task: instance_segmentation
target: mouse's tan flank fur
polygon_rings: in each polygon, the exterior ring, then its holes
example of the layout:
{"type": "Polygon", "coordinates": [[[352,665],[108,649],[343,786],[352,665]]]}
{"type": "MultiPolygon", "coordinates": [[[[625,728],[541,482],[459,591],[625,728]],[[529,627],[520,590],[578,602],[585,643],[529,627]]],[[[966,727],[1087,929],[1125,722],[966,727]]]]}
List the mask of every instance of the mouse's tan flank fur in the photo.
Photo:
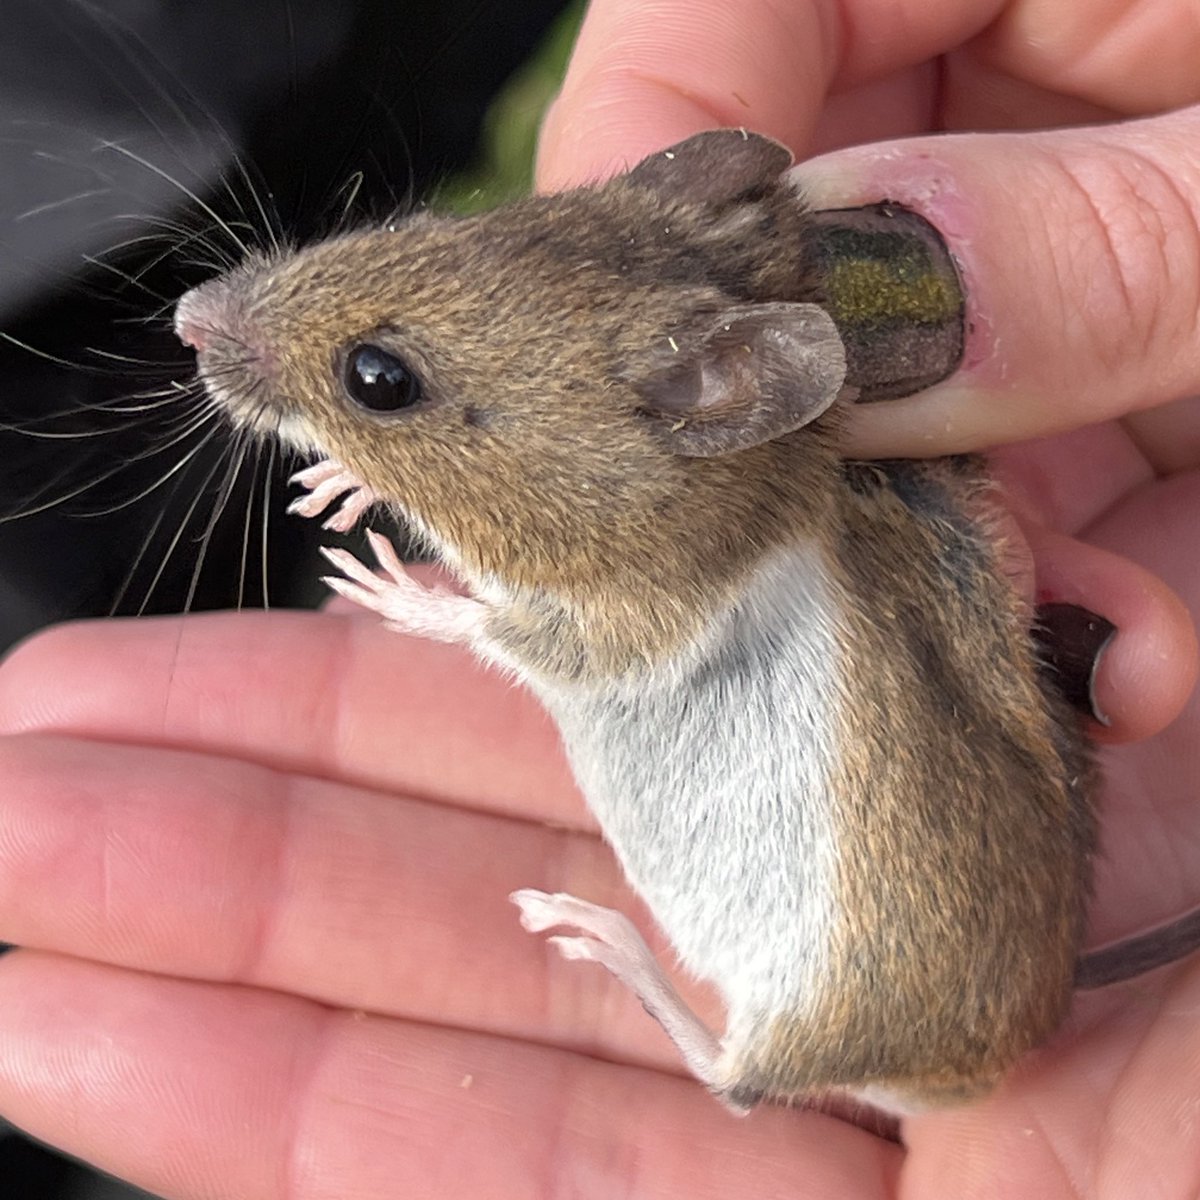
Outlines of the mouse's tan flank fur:
{"type": "Polygon", "coordinates": [[[309,492],[292,507],[311,517],[348,498],[327,524],[346,529],[377,499],[401,512],[469,586],[469,597],[434,594],[411,582],[383,539],[372,538],[381,575],[334,551],[335,587],[400,629],[463,643],[524,679],[555,717],[580,785],[624,868],[689,970],[715,983],[727,1005],[727,1028],[718,1040],[687,1011],[627,921],[581,901],[528,890],[514,896],[530,929],[564,928],[560,949],[604,964],[639,993],[699,1078],[733,1105],[840,1090],[903,1109],[960,1102],[984,1091],[1059,1025],[1073,992],[1094,841],[1093,778],[1082,732],[1034,654],[1029,613],[1008,581],[996,505],[975,462],[853,464],[838,457],[839,416],[850,401],[845,355],[809,255],[809,214],[779,175],[791,159],[775,142],[729,129],[693,138],[609,183],[456,221],[418,215],[395,229],[354,232],[288,255],[257,259],[184,297],[176,317],[180,335],[198,350],[202,378],[235,419],[325,459],[297,478],[309,492]]]}

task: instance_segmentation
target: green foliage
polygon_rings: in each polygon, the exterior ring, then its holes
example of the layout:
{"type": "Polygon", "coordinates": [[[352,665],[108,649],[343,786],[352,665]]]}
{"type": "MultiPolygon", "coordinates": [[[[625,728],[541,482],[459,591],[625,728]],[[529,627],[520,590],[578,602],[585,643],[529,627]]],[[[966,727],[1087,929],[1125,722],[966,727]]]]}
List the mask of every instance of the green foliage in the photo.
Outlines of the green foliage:
{"type": "Polygon", "coordinates": [[[528,193],[532,186],[537,136],[542,116],[559,87],[586,7],[584,0],[577,0],[559,17],[531,58],[509,79],[490,106],[483,123],[478,161],[472,168],[447,180],[432,198],[432,208],[462,214],[479,211],[528,193]]]}

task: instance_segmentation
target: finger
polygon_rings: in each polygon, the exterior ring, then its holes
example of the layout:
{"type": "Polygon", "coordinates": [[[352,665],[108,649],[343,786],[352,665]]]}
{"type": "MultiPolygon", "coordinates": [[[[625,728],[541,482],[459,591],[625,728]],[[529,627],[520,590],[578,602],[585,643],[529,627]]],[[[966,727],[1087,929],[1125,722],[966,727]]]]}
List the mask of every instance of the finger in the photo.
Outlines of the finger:
{"type": "Polygon", "coordinates": [[[1184,2],[1118,6],[1100,19],[1085,5],[1049,6],[1036,0],[980,0],[960,4],[849,0],[779,5],[760,0],[732,7],[715,0],[592,0],[561,93],[547,118],[538,159],[541,186],[551,188],[606,176],[660,147],[714,125],[748,126],[773,134],[802,154],[814,152],[809,136],[826,92],[833,111],[821,115],[816,150],[892,137],[927,127],[933,109],[944,128],[990,129],[1091,123],[1111,113],[1149,114],[1193,103],[1199,98],[1196,63],[1200,25],[1184,2]],[[945,54],[940,71],[905,72],[945,54]]]}
{"type": "Polygon", "coordinates": [[[723,0],[601,0],[590,5],[559,97],[547,117],[539,152],[539,182],[546,189],[611,176],[654,150],[713,126],[751,126],[802,152],[808,140],[825,93],[832,83],[847,87],[911,66],[946,50],[986,26],[1003,6],[1000,0],[851,0],[842,3],[798,2],[783,5],[761,0],[732,5],[723,0]]]}
{"type": "Polygon", "coordinates": [[[527,693],[480,667],[464,651],[399,635],[371,620],[312,613],[247,613],[73,624],[52,630],[21,646],[0,669],[0,732],[56,730],[112,740],[192,748],[243,757],[284,769],[443,799],[455,803],[581,823],[583,810],[549,718],[527,693]]]}
{"type": "Polygon", "coordinates": [[[1196,661],[1194,618],[1176,591],[1126,556],[1093,547],[1087,540],[1092,524],[1131,498],[1153,490],[1155,471],[1163,468],[1166,455],[1147,438],[1134,441],[1121,423],[1111,422],[989,453],[989,466],[1003,489],[1005,500],[1018,516],[1021,533],[1030,551],[1037,603],[1080,605],[1117,625],[1117,637],[1104,648],[1093,680],[1097,707],[1111,719],[1108,729],[1093,728],[1093,734],[1104,742],[1131,741],[1154,735],[1177,718],[1194,684],[1196,661]],[[1081,534],[1083,541],[1062,534],[1081,534]]]}
{"type": "Polygon", "coordinates": [[[511,1197],[649,1195],[694,1199],[798,1194],[819,1198],[883,1200],[895,1179],[899,1150],[829,1117],[775,1110],[736,1122],[693,1082],[515,1042],[339,1012],[277,994],[149,977],[21,951],[0,961],[0,1110],[36,1136],[166,1197],[237,1196],[245,1200],[301,1200],[352,1195],[359,1200],[461,1196],[511,1197]]]}
{"type": "Polygon", "coordinates": [[[946,236],[966,281],[969,333],[964,366],[949,380],[917,396],[853,410],[848,450],[860,455],[929,455],[975,449],[1069,429],[1172,401],[1200,390],[1200,165],[1194,155],[1200,120],[1200,108],[1124,125],[1029,135],[950,137],[843,151],[798,168],[798,176],[818,208],[890,200],[915,208],[946,236]]]}
{"type": "Polygon", "coordinates": [[[937,92],[940,67],[937,60],[931,60],[910,69],[826,96],[808,139],[796,148],[798,156],[806,158],[835,151],[847,146],[920,135],[928,132],[933,98],[937,92]]]}
{"type": "MultiPolygon", "coordinates": [[[[1153,484],[1155,470],[1119,423],[1108,423],[991,452],[989,469],[1003,488],[1006,505],[1015,513],[1020,537],[1029,553],[1030,571],[1035,580],[1033,599],[1039,605],[1068,604],[1087,608],[1116,626],[1116,636],[1103,646],[1092,677],[1094,708],[1109,721],[1108,727],[1093,726],[1092,734],[1104,743],[1137,740],[1157,733],[1177,717],[1193,687],[1196,670],[1196,638],[1192,616],[1179,596],[1153,574],[1130,560],[1056,531],[1087,533],[1088,526],[1130,495],[1153,484]]],[[[1094,647],[1074,646],[1059,649],[1082,650],[1094,647]]]]}
{"type": "Polygon", "coordinates": [[[1175,403],[1130,415],[1122,422],[1125,432],[1156,472],[1163,476],[1200,466],[1200,396],[1189,396],[1175,403]]]}
{"type": "MultiPolygon", "coordinates": [[[[966,69],[951,68],[946,103],[970,121],[968,108],[996,115],[1008,107],[1008,127],[1012,128],[1012,96],[995,86],[998,74],[1047,94],[1070,97],[1092,109],[1148,116],[1200,100],[1200,78],[1195,67],[1200,58],[1200,16],[1189,0],[1169,0],[1151,5],[1129,4],[1106,5],[1102,14],[1091,4],[1048,4],[1041,0],[1015,0],[1007,4],[985,31],[965,49],[966,69]],[[964,106],[962,89],[972,94],[964,106]]],[[[1063,124],[1056,113],[1042,119],[1042,126],[1063,124]]],[[[999,127],[992,121],[983,127],[999,127]]]]}
{"type": "Polygon", "coordinates": [[[1141,443],[1133,440],[1121,422],[1105,422],[1049,437],[993,449],[986,454],[990,473],[1002,485],[1005,501],[1023,520],[1068,534],[1077,534],[1129,494],[1155,480],[1156,464],[1148,460],[1141,443]]]}
{"type": "MultiPolygon", "coordinates": [[[[1151,741],[1113,749],[1105,754],[1106,802],[1103,812],[1104,853],[1098,861],[1098,896],[1120,897],[1121,903],[1099,905],[1094,919],[1097,942],[1140,930],[1187,911],[1200,900],[1200,807],[1197,803],[1197,781],[1200,777],[1200,693],[1194,690],[1182,715],[1151,741]]],[[[1182,597],[1194,611],[1200,611],[1200,558],[1190,551],[1195,539],[1196,512],[1200,510],[1200,473],[1193,472],[1147,487],[1089,527],[1085,536],[1107,549],[1138,560],[1182,597]]],[[[1146,663],[1146,672],[1173,670],[1171,660],[1146,663]]]]}
{"type": "MultiPolygon", "coordinates": [[[[260,766],[174,751],[137,749],[40,736],[0,740],[0,939],[24,946],[194,979],[258,985],[341,1006],[572,1046],[587,1045],[612,1058],[681,1070],[677,1055],[661,1030],[605,972],[572,966],[523,929],[507,896],[521,886],[566,891],[645,919],[606,848],[594,837],[311,780],[288,778],[260,766]]],[[[719,1025],[718,1007],[697,988],[684,988],[709,1019],[719,1025]]],[[[661,938],[647,938],[663,954],[661,938]]]]}
{"type": "Polygon", "coordinates": [[[1093,709],[1103,724],[1091,730],[1098,740],[1110,743],[1141,740],[1160,732],[1179,716],[1194,688],[1197,676],[1197,643],[1192,618],[1182,599],[1154,574],[1119,555],[1039,527],[1026,525],[1022,528],[1034,557],[1038,605],[1067,604],[1085,607],[1116,625],[1116,633],[1103,649],[1096,666],[1093,683],[1093,709]]]}

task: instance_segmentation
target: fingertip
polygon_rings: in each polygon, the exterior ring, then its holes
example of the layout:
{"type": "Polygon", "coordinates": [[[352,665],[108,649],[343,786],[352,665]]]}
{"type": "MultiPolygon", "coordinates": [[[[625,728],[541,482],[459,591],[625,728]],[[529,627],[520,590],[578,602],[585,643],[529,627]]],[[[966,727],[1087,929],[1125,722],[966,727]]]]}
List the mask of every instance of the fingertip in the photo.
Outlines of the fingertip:
{"type": "Polygon", "coordinates": [[[1117,630],[1111,637],[1096,637],[1094,668],[1086,690],[1090,692],[1093,711],[1092,734],[1099,743],[1135,742],[1159,733],[1179,715],[1195,687],[1200,661],[1200,652],[1191,616],[1182,600],[1159,577],[1121,556],[1045,529],[1025,529],[1034,556],[1038,605],[1075,605],[1113,624],[1117,630]]]}
{"type": "Polygon", "coordinates": [[[1179,599],[1165,584],[1154,581],[1158,586],[1139,597],[1128,609],[1132,622],[1124,638],[1119,630],[1098,664],[1095,686],[1096,703],[1101,711],[1109,715],[1110,724],[1096,740],[1107,742],[1126,742],[1142,740],[1161,732],[1181,714],[1195,687],[1200,659],[1195,631],[1190,615],[1179,599]]]}
{"type": "Polygon", "coordinates": [[[601,86],[560,92],[546,112],[539,137],[535,175],[538,190],[549,192],[601,182],[624,172],[650,154],[714,125],[714,117],[663,84],[626,77],[614,77],[601,86]]]}
{"type": "Polygon", "coordinates": [[[540,141],[536,177],[540,189],[551,190],[600,180],[633,166],[645,156],[701,131],[719,127],[747,127],[797,148],[806,144],[837,59],[837,32],[821,5],[779,6],[763,0],[731,6],[727,0],[610,0],[589,5],[560,93],[546,115],[540,141]]]}

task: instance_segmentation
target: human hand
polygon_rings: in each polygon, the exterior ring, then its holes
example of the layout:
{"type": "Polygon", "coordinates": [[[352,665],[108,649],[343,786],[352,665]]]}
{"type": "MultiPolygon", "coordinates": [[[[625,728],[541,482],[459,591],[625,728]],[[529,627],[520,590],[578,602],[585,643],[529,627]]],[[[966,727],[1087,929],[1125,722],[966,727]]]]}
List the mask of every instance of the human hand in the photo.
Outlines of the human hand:
{"type": "MultiPolygon", "coordinates": [[[[1183,503],[1200,449],[1200,156],[1200,105],[1153,119],[1052,132],[917,138],[833,152],[796,168],[815,203],[826,208],[895,199],[923,214],[946,236],[966,278],[969,332],[965,364],[952,378],[913,397],[853,409],[847,451],[870,457],[980,450],[1037,436],[1043,440],[992,454],[1033,553],[1037,600],[1078,603],[1110,618],[1122,632],[1107,654],[1127,660],[1109,679],[1136,678],[1135,689],[1098,695],[1099,708],[1114,719],[1103,740],[1146,736],[1164,725],[1193,687],[1197,667],[1190,617],[1176,600],[1129,564],[1099,553],[1090,522],[1137,488],[1172,479],[1174,503],[1183,503]]],[[[1099,13],[1090,5],[845,0],[840,4],[762,0],[731,7],[722,0],[594,0],[559,97],[546,118],[539,164],[540,183],[551,187],[610,173],[660,147],[715,124],[743,124],[786,141],[797,154],[933,129],[1029,128],[1152,113],[1200,99],[1200,22],[1182,3],[1099,13]]]]}
{"type": "MultiPolygon", "coordinates": [[[[527,701],[445,649],[408,642],[357,618],[279,614],[65,628],[29,645],[0,674],[0,853],[0,935],[29,947],[0,962],[0,1110],[37,1134],[169,1196],[515,1196],[572,1195],[942,1197],[1190,1195],[1198,1183],[1188,1121],[1200,1042],[1187,1016],[1200,991],[1197,969],[1187,966],[1083,1004],[1069,1029],[986,1104],[907,1123],[907,1152],[828,1118],[766,1110],[738,1123],[684,1078],[659,1030],[601,973],[562,963],[521,930],[503,896],[516,885],[549,886],[632,909],[570,786],[544,719],[527,701]]],[[[1166,477],[1120,426],[1100,426],[1027,452],[1011,469],[1029,517],[1138,558],[1194,602],[1200,585],[1190,553],[1197,500],[1194,475],[1166,477]]],[[[1193,705],[1163,738],[1110,753],[1105,861],[1094,920],[1099,941],[1143,927],[1200,901],[1193,796],[1200,715],[1193,705]]],[[[1120,737],[1154,733],[1182,702],[1189,663],[1178,610],[1153,578],[1078,543],[1054,544],[1055,598],[1102,593],[1122,632],[1104,661],[1102,683],[1120,737]]]]}
{"type": "MultiPolygon", "coordinates": [[[[1066,600],[1102,612],[1123,631],[1111,653],[1138,657],[1140,677],[1168,675],[1180,704],[1196,678],[1188,615],[1140,574],[1095,552],[1087,523],[1136,486],[1187,474],[1200,454],[1200,156],[1200,106],[1130,123],[1060,131],[921,138],[926,130],[1031,128],[1160,112],[1200,100],[1200,22],[1183,3],[1098,13],[1092,5],[848,1],[838,4],[760,1],[732,7],[719,0],[596,0],[588,14],[560,96],[547,116],[538,168],[542,185],[552,187],[608,174],[660,147],[715,124],[743,124],[783,140],[800,155],[892,136],[908,139],[829,153],[796,169],[815,205],[834,207],[894,199],[922,213],[946,236],[965,277],[970,330],[964,367],[948,380],[913,397],[853,409],[847,451],[867,456],[923,455],[982,449],[1091,425],[1088,431],[993,455],[1031,541],[1041,601],[1066,600]]],[[[1162,712],[1147,713],[1137,692],[1099,698],[1117,713],[1109,738],[1144,736],[1163,724],[1162,712]]]]}
{"type": "Polygon", "coordinates": [[[528,697],[473,665],[463,653],[389,633],[370,617],[272,613],[65,626],[27,644],[0,671],[0,934],[26,947],[0,959],[0,1112],[35,1135],[167,1197],[350,1198],[675,1196],[692,1198],[777,1195],[802,1183],[812,1196],[882,1195],[896,1164],[896,1148],[832,1119],[766,1111],[741,1124],[680,1071],[665,1035],[603,971],[579,970],[522,929],[506,895],[519,886],[562,888],[636,912],[570,781],[548,721],[528,697]]]}
{"type": "MultiPolygon", "coordinates": [[[[539,179],[546,188],[609,174],[656,149],[713,125],[742,125],[773,135],[810,160],[796,170],[816,207],[842,207],[890,199],[917,210],[942,231],[964,272],[971,329],[964,368],[920,396],[856,409],[848,449],[862,455],[939,454],[1039,438],[992,455],[1033,550],[1039,601],[1069,599],[1110,616],[1121,630],[1101,677],[1101,706],[1114,709],[1114,737],[1147,737],[1163,727],[1194,685],[1195,651],[1186,613],[1126,555],[1167,580],[1195,607],[1194,526],[1200,507],[1200,351],[1200,163],[1194,151],[1200,132],[1200,24],[1185,4],[1110,7],[1024,3],[723,3],[719,0],[596,0],[543,137],[539,179]],[[929,139],[927,131],[1003,129],[1030,132],[929,139]],[[1032,132],[1087,122],[1095,128],[1032,132]]],[[[1179,1018],[1194,969],[1090,1000],[1093,1025],[1075,1027],[1037,1061],[1038,1080],[957,1114],[908,1122],[900,1190],[923,1196],[1187,1194],[1195,1185],[1195,1135],[1180,1127],[1171,1139],[1142,1119],[1195,1092],[1195,1035],[1179,1018]],[[1158,1057],[1162,1067],[1154,1086],[1138,1077],[1158,1057]],[[1155,1048],[1140,1062],[1129,1034],[1155,1048]]],[[[1106,753],[1105,845],[1095,922],[1103,941],[1179,913],[1197,900],[1194,860],[1174,876],[1179,844],[1196,838],[1195,701],[1169,730],[1145,745],[1106,753]],[[1139,839],[1157,826],[1157,848],[1139,839]],[[1172,875],[1156,880],[1154,859],[1172,875]]]]}
{"type": "Polygon", "coordinates": [[[948,381],[913,398],[856,411],[853,448],[864,455],[931,454],[978,449],[1120,417],[1129,436],[1172,470],[1191,460],[1200,441],[1200,408],[1188,398],[1200,391],[1200,21],[1193,6],[1173,0],[1155,5],[1046,4],[1028,0],[782,0],[650,0],[595,0],[587,17],[562,91],[544,126],[539,167],[541,185],[552,188],[613,173],[658,148],[715,125],[742,125],[775,136],[801,157],[882,139],[906,140],[851,149],[806,162],[797,172],[817,207],[838,207],[891,199],[921,212],[946,238],[965,276],[970,330],[965,367],[948,381]],[[919,137],[929,131],[1044,130],[984,136],[919,137]],[[1047,127],[1099,124],[1047,133],[1047,127]]]}
{"type": "MultiPolygon", "coordinates": [[[[477,668],[459,651],[390,634],[369,617],[276,613],[69,625],[26,644],[0,671],[0,936],[26,947],[0,959],[0,1112],[37,1136],[167,1197],[314,1198],[634,1196],[871,1199],[889,1197],[1128,1197],[1132,1171],[1139,1195],[1190,1196],[1200,1181],[1189,1123],[1200,1037],[1190,1014],[1200,999],[1200,963],[1088,1000],[1055,1044],[1037,1054],[988,1102],[906,1123],[907,1151],[830,1117],[764,1108],[739,1122],[685,1077],[664,1034],[604,972],[569,963],[522,930],[505,896],[519,885],[561,889],[638,913],[572,786],[546,719],[527,696],[477,668]]],[[[1195,703],[1163,742],[1123,748],[1112,756],[1105,836],[1116,850],[1103,869],[1094,923],[1099,939],[1142,928],[1200,900],[1200,850],[1190,781],[1200,754],[1200,708],[1195,703]]],[[[1156,567],[1193,598],[1200,589],[1200,565],[1172,550],[1192,533],[1184,507],[1153,551],[1156,567]]],[[[1135,495],[1103,519],[1102,534],[1118,550],[1143,538],[1144,497],[1135,495]]],[[[710,997],[690,999],[717,1024],[710,997]]]]}

